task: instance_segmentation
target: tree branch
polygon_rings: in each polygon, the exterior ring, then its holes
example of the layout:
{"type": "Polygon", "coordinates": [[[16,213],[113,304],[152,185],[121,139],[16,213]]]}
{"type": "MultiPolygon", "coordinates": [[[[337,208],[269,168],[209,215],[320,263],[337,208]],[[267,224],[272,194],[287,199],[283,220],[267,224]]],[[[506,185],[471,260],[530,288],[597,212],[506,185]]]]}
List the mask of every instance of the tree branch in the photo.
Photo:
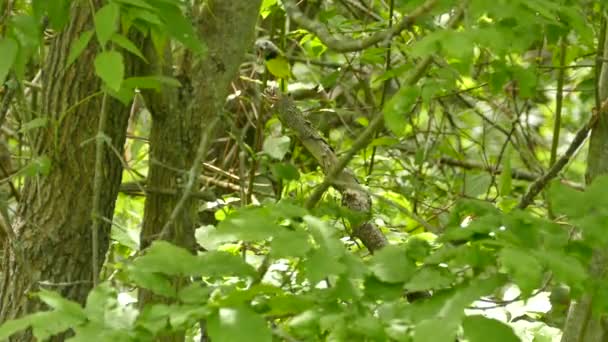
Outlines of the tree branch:
{"type": "MultiPolygon", "coordinates": [[[[367,220],[371,213],[371,198],[368,193],[356,187],[359,183],[354,174],[343,166],[338,169],[333,166],[341,164],[332,148],[312,125],[303,115],[289,96],[280,96],[274,107],[282,123],[294,131],[302,144],[313,156],[317,161],[326,175],[326,179],[330,177],[337,182],[332,185],[342,194],[342,204],[350,210],[364,214],[367,220]]],[[[368,221],[353,230],[355,236],[360,239],[363,243],[372,253],[388,244],[387,240],[379,229],[373,223],[368,221]]]]}
{"type": "Polygon", "coordinates": [[[300,10],[293,0],[283,0],[284,7],[291,20],[301,27],[315,34],[328,47],[337,52],[348,52],[359,51],[378,43],[386,45],[391,38],[403,31],[411,27],[417,19],[426,14],[436,5],[437,0],[428,0],[420,6],[412,11],[409,16],[405,16],[401,21],[390,29],[378,32],[366,38],[360,39],[355,39],[343,37],[338,38],[333,35],[322,25],[306,17],[300,10]]]}
{"type": "Polygon", "coordinates": [[[551,180],[556,177],[559,172],[563,169],[573,155],[585,141],[589,133],[597,121],[598,115],[594,113],[586,125],[581,128],[576,134],[565,154],[561,156],[559,160],[544,174],[532,183],[529,187],[527,191],[522,197],[517,207],[520,209],[524,209],[530,205],[533,201],[535,196],[542,191],[551,180]]]}

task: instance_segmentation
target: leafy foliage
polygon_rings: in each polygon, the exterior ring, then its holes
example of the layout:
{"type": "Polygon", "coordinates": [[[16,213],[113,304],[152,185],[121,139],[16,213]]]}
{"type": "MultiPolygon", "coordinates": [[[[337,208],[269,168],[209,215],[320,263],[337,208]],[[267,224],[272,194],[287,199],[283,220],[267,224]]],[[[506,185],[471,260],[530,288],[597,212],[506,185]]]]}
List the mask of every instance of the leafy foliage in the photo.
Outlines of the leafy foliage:
{"type": "MultiPolygon", "coordinates": [[[[285,52],[279,72],[265,73],[262,60],[245,63],[224,108],[230,113],[214,157],[200,176],[217,200],[207,200],[198,208],[197,252],[159,239],[141,251],[138,237],[145,202],[121,193],[115,209],[113,241],[102,275],[106,281],[94,287],[83,305],[43,288],[35,294],[46,309],[1,324],[0,340],[29,328],[39,341],[72,329],[74,340],[144,341],[183,331],[188,339],[205,332],[213,341],[454,341],[558,340],[569,299],[596,294],[595,310],[605,314],[608,302],[599,292],[606,282],[588,271],[593,252],[608,245],[604,229],[608,217],[607,176],[601,176],[583,187],[586,152],[576,155],[558,177],[530,207],[520,205],[522,197],[567,148],[575,131],[586,124],[596,104],[596,57],[603,5],[585,2],[543,0],[509,1],[438,1],[429,13],[413,19],[413,25],[384,41],[347,53],[334,52],[341,39],[324,39],[322,30],[349,35],[361,43],[373,32],[384,30],[421,5],[423,1],[368,2],[323,2],[307,8],[321,28],[317,31],[300,23],[280,31],[288,14],[286,2],[262,1],[260,24],[285,52]],[[386,129],[373,132],[373,141],[356,150],[346,173],[358,180],[373,205],[370,212],[358,213],[344,208],[349,200],[339,179],[327,180],[313,157],[311,136],[293,135],[294,128],[272,117],[278,109],[266,105],[260,92],[276,78],[293,76],[289,89],[311,125],[339,158],[352,148],[379,114],[386,129]],[[366,249],[356,238],[364,224],[374,225],[389,242],[380,250],[366,249]],[[335,185],[315,207],[307,204],[315,189],[325,181],[335,185]],[[147,306],[138,306],[138,297],[145,290],[159,298],[147,306]],[[555,138],[557,151],[548,149],[555,138]]],[[[160,61],[177,70],[181,68],[162,52],[169,45],[176,61],[195,60],[207,52],[190,16],[200,10],[176,1],[111,0],[94,11],[92,25],[72,42],[64,67],[70,68],[93,43],[96,49],[93,73],[103,82],[103,91],[127,104],[137,92],[194,87],[169,74],[126,76],[125,53],[135,55],[144,63],[150,63],[140,44],[127,38],[131,29],[149,38],[160,61]]],[[[43,68],[41,52],[51,48],[42,44],[40,23],[48,17],[49,27],[60,32],[69,22],[70,1],[33,1],[15,10],[6,23],[0,21],[0,90],[19,89],[31,75],[31,64],[43,68]]],[[[145,143],[133,142],[123,181],[141,182],[152,159],[145,143]]],[[[46,176],[53,163],[30,147],[28,160],[12,178],[46,176]]],[[[42,115],[19,124],[18,134],[44,128],[50,122],[42,115]]],[[[134,130],[148,136],[149,127],[141,123],[134,130]]]]}

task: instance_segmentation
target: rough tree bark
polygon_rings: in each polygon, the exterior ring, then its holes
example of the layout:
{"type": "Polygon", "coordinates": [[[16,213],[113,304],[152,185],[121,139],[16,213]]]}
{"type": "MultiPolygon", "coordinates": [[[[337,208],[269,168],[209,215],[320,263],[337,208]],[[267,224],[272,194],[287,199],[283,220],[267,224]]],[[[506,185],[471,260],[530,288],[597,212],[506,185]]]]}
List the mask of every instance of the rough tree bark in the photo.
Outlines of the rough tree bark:
{"type": "MultiPolygon", "coordinates": [[[[43,67],[44,72],[42,80],[43,90],[41,113],[48,116],[48,125],[39,132],[34,152],[35,156],[45,156],[51,160],[50,172],[46,175],[27,177],[13,226],[18,246],[24,257],[26,265],[19,261],[14,252],[15,248],[5,248],[3,281],[0,285],[0,323],[41,309],[41,303],[30,295],[40,287],[40,282],[62,284],[51,288],[67,298],[82,303],[92,287],[91,209],[95,156],[95,142],[102,95],[91,96],[100,90],[101,82],[93,72],[93,62],[99,46],[92,42],[75,63],[65,68],[71,45],[81,33],[92,28],[93,22],[89,3],[73,2],[69,22],[53,41],[43,67]]],[[[104,152],[103,171],[103,190],[101,197],[102,216],[111,219],[122,172],[122,166],[116,155],[106,147],[104,152]]],[[[107,108],[109,112],[106,133],[117,150],[122,151],[129,111],[127,107],[109,98],[107,108]]],[[[108,248],[109,225],[104,223],[99,233],[99,267],[108,248]]],[[[125,55],[126,75],[131,75],[136,63],[133,57],[125,55]]],[[[16,341],[29,341],[33,339],[30,332],[12,338],[16,341]]],[[[93,4],[99,8],[104,1],[92,0],[93,4]]]]}

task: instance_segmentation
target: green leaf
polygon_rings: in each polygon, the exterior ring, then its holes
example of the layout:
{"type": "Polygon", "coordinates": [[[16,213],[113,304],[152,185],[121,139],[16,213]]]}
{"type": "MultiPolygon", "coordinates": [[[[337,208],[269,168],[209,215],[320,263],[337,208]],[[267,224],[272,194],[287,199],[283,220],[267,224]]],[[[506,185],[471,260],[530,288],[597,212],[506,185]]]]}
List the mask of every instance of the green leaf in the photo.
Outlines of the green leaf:
{"type": "Polygon", "coordinates": [[[40,341],[46,340],[53,335],[63,332],[70,328],[72,326],[82,323],[82,319],[74,317],[61,311],[52,311],[48,312],[39,312],[25,316],[15,320],[10,320],[3,323],[0,327],[0,340],[8,341],[8,337],[15,333],[26,329],[31,326],[33,329],[33,333],[35,338],[40,341]]]}
{"type": "Polygon", "coordinates": [[[251,277],[257,275],[256,270],[239,256],[231,254],[227,252],[219,251],[210,251],[198,256],[198,272],[192,274],[206,277],[221,276],[230,276],[251,277]]]}
{"type": "Polygon", "coordinates": [[[48,124],[48,119],[45,117],[38,117],[22,125],[20,129],[17,131],[22,133],[27,132],[31,130],[39,128],[44,127],[48,124]]]}
{"type": "Polygon", "coordinates": [[[212,341],[217,342],[226,342],[255,340],[261,342],[272,342],[272,337],[271,332],[267,325],[266,320],[249,309],[245,307],[235,307],[233,308],[221,308],[209,318],[208,323],[209,335],[212,341]]]}
{"type": "Polygon", "coordinates": [[[432,318],[434,319],[425,320],[415,326],[413,341],[416,342],[425,342],[448,341],[454,341],[457,333],[458,325],[451,319],[448,320],[440,318],[432,318]]]}
{"type": "Polygon", "coordinates": [[[127,4],[132,6],[139,7],[151,10],[154,10],[154,7],[153,7],[144,0],[113,0],[116,2],[127,4]]]}
{"type": "Polygon", "coordinates": [[[58,294],[54,292],[43,289],[37,294],[41,301],[57,311],[64,313],[76,319],[86,320],[86,315],[83,308],[77,303],[66,299],[62,297],[58,294]]]}
{"type": "Polygon", "coordinates": [[[96,34],[101,46],[104,47],[107,42],[112,36],[116,31],[119,23],[120,7],[115,3],[110,3],[98,10],[95,14],[94,19],[96,34]]]}
{"type": "Polygon", "coordinates": [[[392,131],[396,135],[401,136],[404,134],[407,122],[407,118],[411,113],[413,105],[415,104],[420,93],[420,89],[416,87],[404,87],[392,97],[384,107],[383,112],[386,127],[392,131]]]}
{"type": "Polygon", "coordinates": [[[298,169],[294,165],[290,163],[276,163],[272,165],[272,172],[274,176],[280,179],[287,180],[299,180],[300,176],[298,169]]]}
{"type": "Polygon", "coordinates": [[[171,275],[188,275],[196,273],[198,264],[197,257],[185,249],[174,245],[168,242],[158,240],[153,242],[151,246],[147,249],[145,254],[134,261],[134,265],[139,272],[156,272],[171,275]]]}
{"type": "Polygon", "coordinates": [[[71,1],[67,0],[54,0],[48,2],[48,16],[50,23],[50,28],[55,30],[59,30],[67,23],[69,18],[70,8],[71,1]]]}
{"type": "Polygon", "coordinates": [[[198,37],[190,21],[185,17],[177,6],[172,4],[163,4],[158,6],[159,12],[158,12],[165,25],[164,29],[173,37],[196,54],[203,54],[205,51],[205,46],[198,37]]]}
{"type": "Polygon", "coordinates": [[[583,282],[587,279],[588,275],[587,271],[580,261],[573,257],[557,251],[536,251],[535,255],[538,260],[545,263],[547,266],[553,273],[555,280],[563,282],[573,288],[579,288],[583,286],[583,282]]]}
{"type": "Polygon", "coordinates": [[[404,282],[411,278],[416,269],[414,262],[407,257],[406,251],[402,246],[390,245],[375,253],[370,262],[370,269],[376,277],[382,281],[389,283],[399,283],[404,282]]]}
{"type": "Polygon", "coordinates": [[[292,78],[292,75],[289,62],[285,57],[281,56],[277,56],[276,58],[272,58],[268,60],[266,60],[265,64],[269,72],[275,77],[281,79],[288,79],[292,78]]]}
{"type": "Polygon", "coordinates": [[[311,284],[315,285],[328,276],[342,274],[347,268],[337,259],[328,253],[327,249],[314,249],[302,263],[307,278],[310,280],[311,284]]]}
{"type": "Polygon", "coordinates": [[[124,67],[123,58],[121,54],[115,51],[107,51],[99,54],[95,59],[94,64],[96,73],[106,84],[110,89],[117,92],[120,90],[124,75],[124,67]]]}
{"type": "Polygon", "coordinates": [[[5,321],[0,327],[0,340],[8,341],[8,338],[15,333],[19,332],[26,329],[31,326],[35,322],[37,322],[49,316],[57,316],[52,313],[46,312],[38,312],[33,314],[27,315],[17,319],[5,321]]]}
{"type": "Polygon", "coordinates": [[[153,273],[147,270],[141,270],[136,266],[129,269],[129,279],[136,285],[141,288],[145,288],[155,294],[169,298],[176,298],[176,292],[175,288],[171,283],[168,278],[163,275],[159,273],[153,273]]]}
{"type": "Polygon", "coordinates": [[[127,78],[123,81],[122,86],[123,88],[134,89],[136,88],[141,89],[153,89],[159,91],[161,90],[163,85],[171,87],[181,87],[180,83],[177,79],[170,77],[158,75],[153,76],[149,76],[133,77],[127,78]]]}
{"type": "Polygon", "coordinates": [[[79,38],[74,41],[70,49],[67,62],[66,67],[71,65],[82,53],[88,45],[93,34],[93,30],[89,30],[82,33],[79,38]]]}
{"type": "Polygon", "coordinates": [[[87,298],[85,309],[86,315],[88,320],[94,321],[100,323],[105,323],[105,318],[106,308],[109,303],[114,304],[116,292],[110,285],[108,282],[105,282],[100,284],[90,291],[87,298]]]}
{"type": "Polygon", "coordinates": [[[138,274],[145,273],[157,273],[169,275],[196,276],[239,276],[248,277],[255,274],[255,270],[240,257],[223,251],[216,251],[206,252],[201,255],[195,256],[185,249],[171,244],[165,241],[156,241],[146,250],[146,254],[134,260],[132,272],[145,281],[147,281],[138,274]]]}
{"type": "Polygon", "coordinates": [[[469,197],[476,197],[480,195],[485,194],[488,188],[492,183],[492,176],[486,173],[467,173],[466,176],[464,193],[469,197]]]}
{"type": "Polygon", "coordinates": [[[138,49],[136,45],[131,42],[128,38],[120,34],[116,33],[112,35],[111,39],[115,44],[137,56],[147,63],[147,61],[140,50],[138,49]]]}
{"type": "Polygon", "coordinates": [[[511,144],[508,144],[505,151],[503,158],[503,163],[502,170],[499,181],[500,194],[503,196],[507,196],[510,195],[512,186],[512,178],[511,159],[512,149],[511,144]]]}
{"type": "Polygon", "coordinates": [[[270,254],[276,258],[297,257],[303,257],[312,247],[309,242],[309,235],[305,232],[298,230],[294,231],[284,230],[274,236],[271,242],[271,249],[270,254]]]}
{"type": "Polygon", "coordinates": [[[466,316],[463,322],[464,335],[469,342],[484,342],[488,341],[488,337],[491,336],[492,341],[501,342],[519,342],[520,340],[514,332],[512,328],[502,322],[479,315],[475,315],[473,316],[466,316]]]}
{"type": "Polygon", "coordinates": [[[256,208],[243,208],[231,214],[224,220],[220,223],[215,231],[211,231],[208,238],[216,242],[247,241],[259,241],[269,238],[287,228],[285,228],[275,223],[275,219],[271,214],[267,208],[260,207],[256,208]]]}
{"type": "Polygon", "coordinates": [[[281,160],[289,150],[290,144],[290,138],[287,136],[273,137],[275,136],[268,136],[264,141],[263,146],[263,150],[266,154],[275,159],[281,160]]]}
{"type": "Polygon", "coordinates": [[[450,287],[455,280],[455,276],[446,269],[444,268],[428,266],[418,270],[405,286],[406,290],[413,292],[434,289],[441,289],[450,287]]]}
{"type": "Polygon", "coordinates": [[[10,38],[4,38],[0,40],[0,51],[2,51],[2,58],[0,58],[0,86],[3,84],[17,56],[18,49],[18,45],[16,41],[10,38]]]}
{"type": "Polygon", "coordinates": [[[263,0],[260,10],[260,14],[263,19],[267,18],[272,12],[272,8],[276,5],[278,0],[263,0]]]}
{"type": "Polygon", "coordinates": [[[35,158],[30,161],[19,173],[23,173],[25,175],[29,176],[46,175],[50,172],[51,168],[51,160],[47,155],[43,155],[35,158]]]}
{"type": "Polygon", "coordinates": [[[504,248],[500,253],[500,259],[501,263],[511,275],[515,283],[520,289],[523,295],[527,296],[531,294],[533,290],[539,287],[542,281],[543,275],[543,271],[542,267],[534,256],[529,251],[512,248],[504,248]]]}

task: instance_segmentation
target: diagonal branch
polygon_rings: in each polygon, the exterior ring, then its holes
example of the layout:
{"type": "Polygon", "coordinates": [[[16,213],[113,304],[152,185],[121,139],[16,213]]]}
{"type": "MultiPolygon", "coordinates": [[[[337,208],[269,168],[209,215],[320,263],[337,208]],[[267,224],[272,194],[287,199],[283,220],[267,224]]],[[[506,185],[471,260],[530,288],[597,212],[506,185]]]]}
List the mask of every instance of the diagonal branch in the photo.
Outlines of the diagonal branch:
{"type": "Polygon", "coordinates": [[[355,39],[343,37],[338,38],[328,31],[323,25],[308,18],[302,13],[293,0],[283,0],[284,7],[291,20],[301,27],[315,34],[328,47],[337,52],[348,52],[359,51],[379,43],[385,45],[393,37],[412,26],[417,19],[426,14],[436,5],[437,0],[428,0],[405,17],[390,29],[378,32],[364,39],[355,39]]]}
{"type": "MultiPolygon", "coordinates": [[[[351,171],[342,167],[338,169],[333,166],[341,164],[335,153],[329,144],[303,115],[290,97],[281,95],[274,107],[282,123],[294,131],[302,144],[313,156],[317,161],[328,178],[332,174],[335,181],[333,185],[342,195],[342,202],[344,206],[355,212],[364,214],[367,220],[370,216],[372,203],[370,195],[358,187],[359,182],[351,171]]],[[[368,221],[353,230],[355,236],[360,239],[370,252],[377,250],[388,244],[387,240],[379,229],[373,223],[368,221]]]]}
{"type": "MultiPolygon", "coordinates": [[[[574,154],[585,141],[589,133],[597,121],[598,120],[598,116],[595,112],[590,119],[576,134],[573,140],[569,146],[565,154],[558,159],[549,170],[531,184],[526,192],[522,197],[517,207],[520,209],[524,209],[530,205],[533,201],[535,196],[542,191],[551,180],[556,177],[558,173],[562,170],[574,154]]],[[[605,103],[603,107],[607,104],[605,103]]]]}

